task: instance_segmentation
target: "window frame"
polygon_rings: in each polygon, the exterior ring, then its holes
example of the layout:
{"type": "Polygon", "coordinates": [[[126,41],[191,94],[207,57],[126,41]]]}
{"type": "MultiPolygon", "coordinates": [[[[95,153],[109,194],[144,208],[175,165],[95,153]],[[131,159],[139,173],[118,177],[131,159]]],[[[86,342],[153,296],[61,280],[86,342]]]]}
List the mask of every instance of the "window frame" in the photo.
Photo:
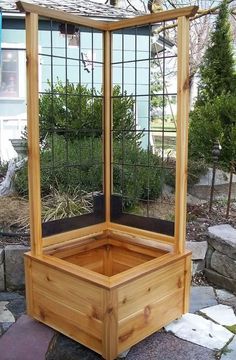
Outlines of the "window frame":
{"type": "Polygon", "coordinates": [[[17,69],[18,73],[18,96],[1,96],[0,94],[0,101],[6,101],[25,100],[26,98],[26,48],[24,43],[2,43],[1,47],[1,51],[9,50],[13,50],[18,52],[18,65],[17,69]],[[21,87],[20,84],[24,84],[21,87]]]}

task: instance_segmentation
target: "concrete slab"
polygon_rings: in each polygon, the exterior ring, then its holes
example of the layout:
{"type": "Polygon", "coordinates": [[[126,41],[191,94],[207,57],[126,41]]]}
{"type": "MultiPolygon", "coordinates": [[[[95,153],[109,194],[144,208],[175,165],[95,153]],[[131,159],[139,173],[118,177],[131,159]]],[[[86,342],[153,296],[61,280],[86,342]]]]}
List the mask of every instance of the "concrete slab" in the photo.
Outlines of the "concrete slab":
{"type": "Polygon", "coordinates": [[[201,316],[194,314],[186,313],[188,314],[183,315],[180,319],[173,322],[164,328],[173,333],[177,336],[177,337],[208,348],[214,350],[219,350],[223,348],[230,340],[234,336],[231,332],[222,326],[214,323],[210,320],[206,320],[201,316]]]}
{"type": "Polygon", "coordinates": [[[172,334],[163,332],[157,332],[133,347],[131,349],[129,353],[126,358],[126,360],[215,360],[215,353],[211,350],[195,344],[190,343],[176,337],[172,334]]]}
{"type": "Polygon", "coordinates": [[[191,288],[190,301],[190,313],[194,313],[198,311],[203,308],[216,305],[218,304],[213,288],[209,286],[194,286],[191,288]]]}
{"type": "Polygon", "coordinates": [[[236,358],[236,335],[224,351],[221,357],[221,360],[235,360],[236,358]]]}
{"type": "Polygon", "coordinates": [[[216,289],[215,292],[216,290],[217,299],[218,297],[219,301],[225,301],[229,300],[236,297],[235,296],[235,295],[230,292],[223,289],[216,289]]]}
{"type": "Polygon", "coordinates": [[[0,301],[0,323],[11,323],[15,322],[15,319],[12,313],[7,309],[6,305],[8,305],[8,302],[4,301],[0,301]]]}
{"type": "Polygon", "coordinates": [[[206,315],[207,317],[221,325],[226,326],[231,326],[236,325],[236,317],[233,310],[230,306],[220,304],[215,306],[214,306],[203,309],[200,310],[201,313],[206,315]]]}
{"type": "Polygon", "coordinates": [[[9,330],[0,338],[0,348],[1,360],[44,360],[50,342],[54,334],[54,331],[48,327],[33,320],[26,315],[22,315],[15,324],[11,326],[9,330]]]}
{"type": "Polygon", "coordinates": [[[118,359],[126,359],[127,356],[130,351],[130,349],[127,350],[123,352],[118,355],[118,359]]]}
{"type": "Polygon", "coordinates": [[[235,309],[236,309],[236,296],[230,292],[225,290],[220,289],[216,289],[216,297],[217,295],[218,302],[231,306],[235,309]]]}

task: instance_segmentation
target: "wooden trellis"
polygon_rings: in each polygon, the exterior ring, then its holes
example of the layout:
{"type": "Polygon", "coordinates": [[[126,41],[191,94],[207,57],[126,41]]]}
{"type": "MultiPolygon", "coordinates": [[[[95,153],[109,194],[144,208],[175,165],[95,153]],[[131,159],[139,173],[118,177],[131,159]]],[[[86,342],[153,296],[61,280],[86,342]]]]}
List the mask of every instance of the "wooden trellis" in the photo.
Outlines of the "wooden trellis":
{"type": "Polygon", "coordinates": [[[106,360],[113,360],[120,353],[183,314],[188,311],[191,270],[191,253],[185,250],[186,220],[187,160],[189,100],[189,18],[196,13],[197,7],[189,7],[112,22],[97,21],[21,2],[17,2],[18,9],[26,13],[27,59],[27,97],[29,176],[30,223],[31,233],[31,252],[25,254],[27,302],[28,313],[33,317],[85,345],[103,356],[106,360]],[[69,221],[48,223],[44,228],[41,223],[40,165],[39,128],[39,56],[38,29],[39,17],[102,32],[103,36],[103,124],[103,147],[104,151],[103,166],[103,192],[93,213],[82,217],[82,224],[78,217],[69,221]],[[167,222],[149,218],[137,217],[123,213],[119,200],[113,192],[112,174],[113,170],[112,123],[112,37],[114,32],[132,28],[143,27],[172,20],[177,20],[177,125],[176,158],[175,221],[171,226],[167,222]]]}

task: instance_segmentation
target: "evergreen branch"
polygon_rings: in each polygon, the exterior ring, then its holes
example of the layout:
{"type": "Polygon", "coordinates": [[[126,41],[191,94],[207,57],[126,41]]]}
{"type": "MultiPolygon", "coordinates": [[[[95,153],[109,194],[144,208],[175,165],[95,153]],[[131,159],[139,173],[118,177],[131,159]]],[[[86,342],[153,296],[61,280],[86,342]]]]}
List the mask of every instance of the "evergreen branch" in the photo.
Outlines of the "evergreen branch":
{"type": "MultiPolygon", "coordinates": [[[[199,9],[194,17],[190,18],[190,21],[193,21],[198,19],[204,16],[211,15],[217,15],[220,7],[220,5],[219,5],[212,8],[206,9],[199,9]]],[[[176,28],[177,26],[177,22],[173,22],[175,23],[166,26],[160,27],[158,28],[156,32],[159,33],[163,32],[164,31],[169,29],[176,28]]],[[[227,3],[228,4],[232,3],[235,0],[228,0],[227,3]]],[[[233,15],[236,10],[234,9],[233,8],[232,15],[233,15]]]]}

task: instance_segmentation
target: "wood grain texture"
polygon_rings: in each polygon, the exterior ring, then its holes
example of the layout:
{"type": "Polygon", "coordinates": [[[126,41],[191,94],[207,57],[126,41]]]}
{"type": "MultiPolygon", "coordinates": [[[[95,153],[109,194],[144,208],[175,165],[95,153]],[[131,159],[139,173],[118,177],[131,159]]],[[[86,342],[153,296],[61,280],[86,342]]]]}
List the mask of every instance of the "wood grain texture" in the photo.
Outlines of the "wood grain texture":
{"type": "Polygon", "coordinates": [[[186,204],[187,182],[187,168],[188,146],[188,128],[189,106],[189,20],[185,17],[180,17],[178,20],[178,52],[177,75],[177,129],[176,152],[176,181],[175,190],[176,194],[175,199],[175,231],[176,251],[179,253],[183,253],[185,248],[186,228],[186,204]]]}
{"type": "Polygon", "coordinates": [[[149,231],[123,225],[114,223],[110,223],[109,225],[108,223],[108,230],[114,231],[118,231],[124,234],[131,235],[139,237],[143,239],[146,238],[149,240],[154,240],[158,242],[158,243],[162,243],[168,245],[174,245],[175,242],[174,237],[169,236],[149,231]]]}
{"type": "Polygon", "coordinates": [[[106,251],[104,251],[103,257],[104,265],[103,263],[104,269],[104,274],[109,277],[112,276],[112,266],[113,262],[112,253],[112,248],[108,243],[106,246],[106,251]]]}
{"type": "Polygon", "coordinates": [[[130,284],[125,285],[119,287],[118,294],[118,319],[121,320],[132,315],[132,313],[136,312],[143,309],[146,305],[150,303],[155,302],[167,296],[172,292],[179,289],[184,287],[184,281],[185,259],[181,259],[159,270],[153,271],[152,273],[135,280],[130,284]]]}
{"type": "Polygon", "coordinates": [[[25,285],[26,297],[27,313],[27,314],[32,316],[33,314],[33,293],[32,274],[32,265],[31,260],[26,254],[24,257],[25,281],[25,285]]]}
{"type": "MultiPolygon", "coordinates": [[[[154,267],[153,259],[134,267],[136,277],[130,277],[127,283],[127,274],[130,269],[118,275],[118,284],[115,280],[117,275],[109,277],[101,275],[84,268],[50,256],[44,256],[35,258],[27,254],[28,263],[32,262],[31,271],[27,270],[32,289],[32,316],[99,353],[107,360],[114,360],[118,354],[182,314],[184,308],[186,277],[186,257],[190,259],[190,253],[188,252],[183,255],[168,254],[161,257],[162,261],[156,257],[154,267]],[[103,283],[107,287],[101,286],[101,279],[109,279],[103,283]],[[93,273],[93,283],[88,279],[93,273]],[[148,265],[149,273],[147,271],[146,265],[148,265]]],[[[134,252],[114,246],[116,250],[128,252],[128,258],[133,252],[134,258],[139,257],[143,262],[149,255],[134,252]]],[[[104,245],[104,252],[109,255],[112,245],[104,245]]],[[[117,259],[121,263],[124,255],[120,254],[117,259]]],[[[117,263],[112,253],[112,266],[117,263]]],[[[102,249],[94,249],[96,253],[102,249]]]]}
{"type": "Polygon", "coordinates": [[[109,291],[104,290],[104,307],[103,330],[103,354],[104,359],[109,360],[113,360],[118,356],[117,347],[118,347],[117,334],[118,329],[117,312],[118,307],[117,304],[117,289],[109,291]]]}
{"type": "Polygon", "coordinates": [[[183,309],[183,313],[187,313],[189,311],[190,297],[190,289],[192,276],[191,269],[192,264],[191,263],[191,254],[185,258],[185,268],[184,275],[185,273],[184,286],[184,300],[183,309]]]}
{"type": "Polygon", "coordinates": [[[183,289],[179,289],[174,291],[167,296],[156,302],[146,304],[146,306],[141,310],[124,319],[124,320],[119,321],[118,334],[118,353],[122,352],[135,344],[159,329],[177,318],[182,315],[183,299],[183,289]]]}
{"type": "Polygon", "coordinates": [[[60,271],[62,274],[71,275],[73,278],[82,280],[93,285],[96,285],[102,288],[110,288],[110,283],[108,278],[100,274],[94,272],[88,269],[85,269],[74,264],[67,262],[62,259],[58,259],[58,258],[46,255],[44,255],[41,257],[33,257],[30,252],[26,255],[33,259],[35,263],[38,263],[42,265],[45,265],[46,268],[53,269],[60,271]]]}
{"type": "Polygon", "coordinates": [[[111,188],[111,151],[112,153],[111,144],[111,34],[109,31],[105,31],[103,36],[104,42],[103,40],[104,48],[104,80],[103,78],[104,84],[104,185],[105,201],[105,205],[106,223],[110,223],[110,210],[111,188]]]}
{"type": "Polygon", "coordinates": [[[146,274],[152,273],[152,272],[163,268],[163,269],[170,264],[174,263],[180,259],[185,258],[186,254],[180,255],[168,254],[166,254],[162,256],[151,260],[133,268],[131,268],[123,273],[118,274],[113,276],[110,280],[110,286],[113,287],[118,287],[122,285],[130,283],[130,284],[137,279],[142,277],[146,274]]]}
{"type": "Polygon", "coordinates": [[[55,297],[60,303],[75,309],[85,314],[89,317],[101,320],[102,316],[102,289],[100,287],[74,277],[69,274],[61,273],[60,268],[56,269],[53,269],[47,266],[34,261],[32,263],[32,278],[34,291],[40,291],[50,295],[51,297],[55,297]]]}
{"type": "Polygon", "coordinates": [[[102,324],[99,320],[89,318],[86,314],[81,313],[75,309],[65,305],[61,301],[57,301],[57,299],[47,293],[41,291],[37,287],[34,293],[35,302],[34,311],[34,317],[44,323],[75,340],[97,352],[100,353],[102,352],[102,343],[101,338],[102,328],[102,324]]]}
{"type": "Polygon", "coordinates": [[[44,321],[48,315],[46,314],[52,313],[57,314],[61,314],[71,323],[78,327],[78,332],[81,331],[96,338],[101,340],[102,334],[102,321],[90,316],[84,312],[79,311],[78,308],[71,307],[68,303],[59,302],[57,298],[52,294],[48,294],[41,290],[37,288],[37,291],[34,292],[34,297],[38,299],[34,302],[38,307],[37,313],[41,316],[44,321]]]}
{"type": "Polygon", "coordinates": [[[111,23],[109,23],[109,30],[114,31],[112,30],[117,30],[126,28],[131,27],[144,25],[153,24],[164,21],[177,19],[179,17],[191,17],[195,15],[199,7],[195,6],[190,6],[188,7],[178,8],[171,10],[163,11],[156,13],[139,16],[130,19],[126,19],[111,23]]]}
{"type": "Polygon", "coordinates": [[[133,244],[129,246],[122,241],[107,239],[96,240],[92,239],[86,239],[86,244],[80,245],[80,243],[73,245],[71,250],[70,247],[63,247],[61,252],[58,248],[56,252],[48,253],[52,256],[65,260],[65,261],[91,270],[107,276],[111,276],[151,260],[164,254],[159,252],[156,249],[149,252],[147,248],[143,249],[133,244]]]}
{"type": "Polygon", "coordinates": [[[144,245],[139,245],[139,242],[136,242],[135,240],[123,239],[122,235],[121,237],[120,235],[119,240],[116,238],[109,238],[108,240],[109,244],[116,246],[120,248],[125,249],[143,254],[150,255],[148,256],[154,257],[158,257],[163,255],[167,253],[168,251],[160,249],[156,247],[149,247],[144,245]]]}
{"type": "Polygon", "coordinates": [[[113,246],[112,249],[112,260],[118,263],[126,265],[126,264],[131,267],[135,267],[146,262],[151,260],[155,258],[154,257],[134,251],[131,251],[127,249],[118,247],[119,246],[113,246]]]}
{"type": "Polygon", "coordinates": [[[55,248],[58,244],[59,248],[61,243],[72,244],[72,243],[77,241],[88,236],[88,237],[101,235],[106,229],[107,228],[106,223],[100,223],[102,224],[93,225],[83,228],[74,230],[43,238],[43,246],[48,249],[55,248]]]}
{"type": "Polygon", "coordinates": [[[26,14],[26,47],[27,69],[27,121],[28,143],[28,172],[29,194],[30,229],[31,250],[34,255],[42,255],[42,238],[41,215],[40,172],[40,160],[39,137],[39,108],[38,85],[38,15],[34,14],[26,14]]]}
{"type": "Polygon", "coordinates": [[[113,259],[112,264],[111,276],[114,276],[115,275],[123,272],[130,269],[132,267],[127,264],[122,263],[124,262],[120,262],[115,260],[114,260],[113,259]]]}
{"type": "Polygon", "coordinates": [[[64,260],[77,265],[105,275],[104,272],[104,252],[106,255],[106,250],[105,246],[99,248],[93,249],[80,253],[65,257],[64,260]]]}
{"type": "Polygon", "coordinates": [[[65,258],[66,256],[70,256],[76,254],[86,251],[94,249],[98,247],[103,246],[107,244],[107,240],[105,239],[101,239],[94,237],[89,237],[89,238],[81,240],[77,240],[77,241],[71,244],[65,244],[64,246],[55,248],[53,249],[44,251],[44,254],[52,255],[57,257],[60,258],[65,258]]]}
{"type": "Polygon", "coordinates": [[[19,11],[27,13],[32,13],[37,14],[42,17],[48,18],[60,21],[60,22],[64,22],[71,23],[76,25],[80,25],[91,28],[101,30],[107,30],[107,24],[108,23],[97,20],[93,20],[89,18],[76,15],[68,14],[70,13],[55,10],[42,6],[31,4],[27,2],[17,1],[16,4],[19,11]]]}

